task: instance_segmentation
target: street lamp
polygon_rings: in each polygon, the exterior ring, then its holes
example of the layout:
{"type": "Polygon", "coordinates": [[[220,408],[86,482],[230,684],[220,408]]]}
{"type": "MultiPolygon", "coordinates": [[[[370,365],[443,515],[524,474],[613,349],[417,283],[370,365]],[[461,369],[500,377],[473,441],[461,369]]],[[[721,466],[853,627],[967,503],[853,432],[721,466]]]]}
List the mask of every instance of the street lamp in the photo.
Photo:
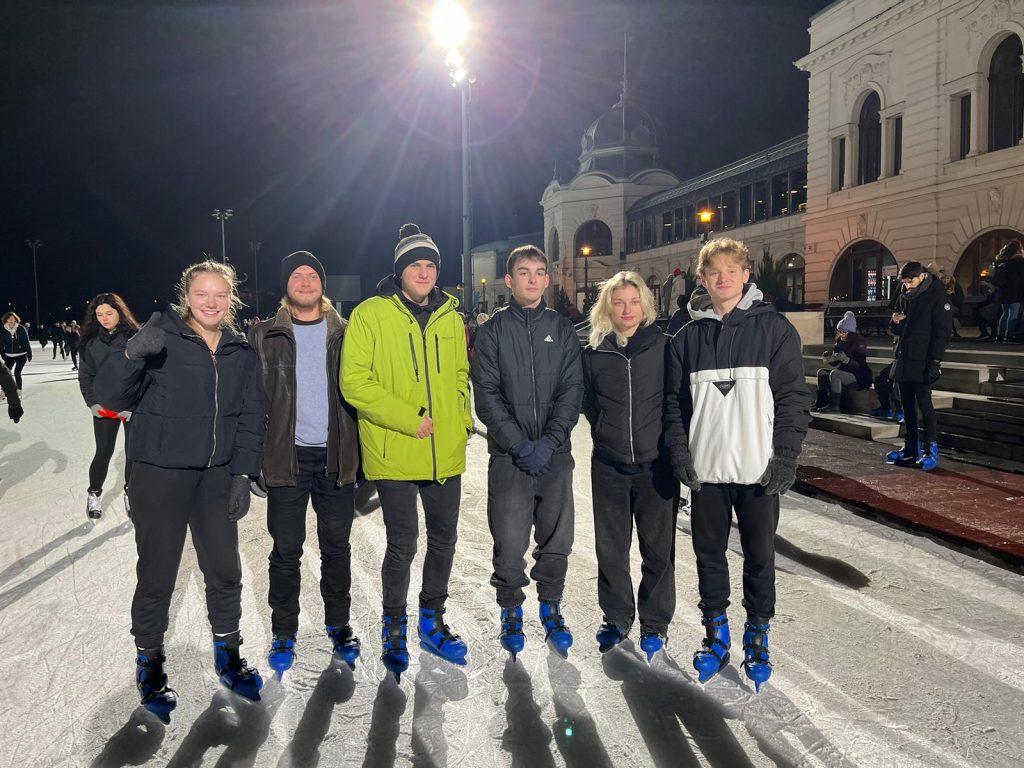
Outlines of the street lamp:
{"type": "Polygon", "coordinates": [[[431,17],[431,30],[437,44],[446,51],[445,62],[453,86],[461,90],[462,144],[462,193],[463,244],[462,283],[471,287],[473,282],[471,248],[472,232],[471,219],[469,106],[470,102],[470,88],[476,77],[469,72],[467,62],[460,50],[467,41],[469,32],[469,19],[463,4],[454,0],[441,0],[435,4],[431,17]]]}
{"type": "Polygon", "coordinates": [[[226,263],[226,251],[225,228],[225,221],[233,215],[233,209],[227,209],[223,211],[219,209],[214,209],[212,213],[212,217],[219,220],[221,225],[222,243],[222,263],[226,263]]]}
{"type": "Polygon", "coordinates": [[[486,290],[487,282],[487,278],[482,276],[481,281],[482,288],[481,293],[481,311],[486,313],[487,309],[486,290]]]}
{"type": "Polygon", "coordinates": [[[252,252],[253,256],[254,270],[254,287],[256,298],[256,311],[258,319],[262,319],[260,308],[259,290],[258,281],[258,252],[261,248],[261,241],[249,241],[249,248],[252,252]]]}
{"type": "Polygon", "coordinates": [[[37,266],[36,253],[37,249],[41,246],[41,241],[37,239],[33,240],[28,239],[24,242],[32,250],[34,283],[36,316],[36,331],[39,335],[41,329],[40,322],[40,312],[38,288],[37,266]]]}
{"type": "Polygon", "coordinates": [[[711,230],[710,226],[713,218],[713,213],[709,210],[703,210],[698,213],[699,220],[704,226],[704,231],[701,237],[701,242],[706,244],[711,230]]]}
{"type": "Polygon", "coordinates": [[[585,277],[585,302],[589,300],[590,296],[589,275],[589,258],[592,252],[592,248],[588,245],[583,245],[580,249],[580,254],[584,257],[585,277]]]}

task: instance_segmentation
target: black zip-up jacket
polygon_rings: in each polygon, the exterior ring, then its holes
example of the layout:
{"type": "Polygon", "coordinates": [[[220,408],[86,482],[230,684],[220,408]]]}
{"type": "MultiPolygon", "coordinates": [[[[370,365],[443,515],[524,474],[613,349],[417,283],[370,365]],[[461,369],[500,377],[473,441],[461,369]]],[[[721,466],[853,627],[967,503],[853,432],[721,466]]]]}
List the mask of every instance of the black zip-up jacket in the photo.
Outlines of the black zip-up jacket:
{"type": "Polygon", "coordinates": [[[28,362],[32,360],[32,353],[31,346],[27,330],[23,325],[17,325],[13,335],[7,330],[6,326],[0,325],[0,351],[8,355],[15,355],[26,354],[28,362]]]}
{"type": "Polygon", "coordinates": [[[950,298],[939,280],[930,275],[915,291],[904,292],[904,321],[898,324],[890,324],[890,330],[898,337],[892,376],[893,381],[923,382],[932,362],[941,362],[952,331],[952,307],[950,298]]]}
{"type": "Polygon", "coordinates": [[[198,469],[227,465],[232,475],[259,475],[265,434],[265,413],[257,356],[243,335],[226,327],[214,355],[173,306],[151,321],[166,331],[165,350],[142,361],[130,360],[123,354],[111,355],[99,371],[94,382],[95,397],[109,410],[132,410],[132,437],[128,446],[128,459],[171,469],[198,469]]]}
{"type": "MultiPolygon", "coordinates": [[[[267,435],[263,458],[263,473],[268,486],[294,486],[298,465],[295,443],[296,408],[296,346],[293,320],[289,311],[282,306],[274,318],[259,322],[250,329],[248,339],[260,359],[266,413],[267,435]]],[[[329,413],[326,473],[338,475],[338,484],[345,485],[355,482],[359,464],[359,448],[355,409],[342,396],[338,381],[346,322],[333,308],[323,316],[327,326],[327,350],[326,359],[329,395],[329,413]]]]}
{"type": "Polygon", "coordinates": [[[78,376],[79,385],[86,405],[104,404],[97,400],[94,390],[94,383],[97,373],[111,354],[123,354],[126,342],[130,336],[122,326],[117,326],[112,334],[101,328],[98,334],[83,345],[80,354],[78,376]]]}
{"type": "Polygon", "coordinates": [[[671,454],[689,449],[700,482],[756,485],[773,454],[795,459],[800,453],[809,423],[810,394],[805,382],[800,338],[788,320],[763,300],[763,295],[753,283],[746,285],[740,303],[723,319],[714,313],[707,291],[701,287],[692,294],[688,310],[693,319],[670,340],[666,364],[665,403],[665,440],[671,454]]]}
{"type": "Polygon", "coordinates": [[[589,345],[582,353],[583,378],[585,387],[583,412],[591,425],[594,453],[606,461],[618,465],[633,465],[648,464],[667,453],[663,441],[663,404],[666,344],[670,340],[655,323],[638,329],[624,347],[619,347],[614,333],[608,335],[596,349],[589,345]]]}
{"type": "Polygon", "coordinates": [[[513,300],[510,305],[496,310],[490,319],[478,329],[471,368],[476,413],[488,429],[488,447],[491,454],[505,454],[524,440],[536,440],[547,435],[555,444],[559,453],[571,451],[570,435],[579,418],[583,396],[580,343],[571,322],[543,304],[534,309],[524,309],[513,300]]]}

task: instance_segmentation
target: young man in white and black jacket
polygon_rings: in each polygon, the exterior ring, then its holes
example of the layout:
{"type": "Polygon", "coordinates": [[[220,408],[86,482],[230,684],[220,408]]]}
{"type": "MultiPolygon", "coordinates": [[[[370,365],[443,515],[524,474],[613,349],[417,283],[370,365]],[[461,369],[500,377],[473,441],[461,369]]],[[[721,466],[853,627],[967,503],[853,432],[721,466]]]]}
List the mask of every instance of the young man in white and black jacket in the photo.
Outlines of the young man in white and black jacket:
{"type": "Polygon", "coordinates": [[[523,246],[512,251],[507,260],[505,282],[512,292],[512,304],[499,309],[477,332],[471,370],[477,414],[487,427],[490,458],[488,474],[488,522],[494,542],[492,579],[501,611],[501,645],[514,656],[524,647],[522,603],[525,597],[523,589],[529,582],[524,569],[532,528],[536,545],[533,552],[535,564],[530,574],[537,585],[541,619],[549,645],[564,656],[574,640],[561,615],[561,601],[574,534],[573,461],[569,437],[579,418],[583,396],[580,344],[570,320],[545,306],[543,295],[549,283],[546,254],[534,246],[523,246]]]}
{"type": "Polygon", "coordinates": [[[355,410],[342,396],[338,382],[346,323],[325,296],[326,273],[320,261],[309,251],[297,251],[282,259],[280,273],[281,307],[274,317],[255,324],[247,336],[260,361],[267,422],[267,439],[263,455],[262,478],[267,498],[267,525],[274,543],[269,559],[269,598],[273,636],[267,662],[281,676],[294,662],[300,610],[301,561],[306,534],[306,516],[310,498],[316,515],[320,562],[320,591],[324,606],[325,628],[335,656],[353,668],[360,653],[360,643],[350,624],[351,587],[350,538],[355,512],[354,489],[360,460],[355,410]]]}
{"type": "Polygon", "coordinates": [[[744,669],[757,688],[772,674],[766,638],[775,607],[774,537],[779,517],[779,497],[795,483],[797,460],[808,428],[810,397],[805,383],[800,338],[788,320],[763,301],[763,294],[751,283],[749,251],[741,242],[721,237],[706,244],[698,255],[697,272],[703,288],[696,290],[688,303],[692,320],[673,337],[666,362],[665,435],[676,477],[693,491],[691,521],[693,547],[696,555],[700,604],[707,637],[693,659],[701,682],[706,682],[729,663],[730,636],[727,615],[730,591],[726,556],[732,514],[735,509],[744,559],[743,604],[747,613],[744,635],[744,669]]]}

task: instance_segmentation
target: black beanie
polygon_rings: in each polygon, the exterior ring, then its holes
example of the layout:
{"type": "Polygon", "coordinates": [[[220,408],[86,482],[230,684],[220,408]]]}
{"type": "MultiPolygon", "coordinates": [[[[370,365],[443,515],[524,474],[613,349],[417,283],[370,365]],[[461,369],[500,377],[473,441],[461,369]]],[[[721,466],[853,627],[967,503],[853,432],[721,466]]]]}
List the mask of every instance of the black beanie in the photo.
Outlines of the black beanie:
{"type": "Polygon", "coordinates": [[[322,288],[326,293],[326,274],[321,262],[312,254],[307,251],[297,251],[285,257],[281,262],[280,281],[281,296],[287,296],[287,287],[290,277],[295,270],[301,266],[308,266],[314,269],[320,277],[322,288]]]}
{"type": "Polygon", "coordinates": [[[425,260],[433,262],[436,266],[440,267],[440,256],[438,248],[428,235],[422,234],[418,226],[414,224],[405,224],[400,229],[399,233],[401,238],[395,249],[394,274],[395,280],[400,282],[402,273],[406,267],[417,261],[425,260]]]}

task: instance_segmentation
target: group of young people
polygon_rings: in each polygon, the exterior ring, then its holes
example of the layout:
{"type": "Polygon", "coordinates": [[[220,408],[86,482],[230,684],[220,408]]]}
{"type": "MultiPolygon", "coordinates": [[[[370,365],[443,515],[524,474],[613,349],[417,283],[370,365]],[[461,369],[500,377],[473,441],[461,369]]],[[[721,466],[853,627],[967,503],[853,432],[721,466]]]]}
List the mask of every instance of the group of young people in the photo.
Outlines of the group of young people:
{"type": "MultiPolygon", "coordinates": [[[[243,335],[233,330],[239,302],[232,267],[211,260],[190,266],[181,276],[177,302],[139,328],[118,296],[105,293],[93,300],[83,393],[96,418],[131,425],[127,502],[135,527],[138,581],[131,610],[139,692],[144,706],[166,721],[177,702],[165,672],[164,633],[186,532],[190,529],[204,579],[218,675],[224,686],[258,701],[263,677],[240,656],[241,573],[236,522],[248,512],[251,493],[267,497],[272,644],[266,658],[278,677],[293,666],[297,651],[301,559],[310,499],[317,519],[325,632],[337,659],[354,667],[362,646],[350,622],[350,539],[355,513],[354,489],[362,476],[375,483],[388,541],[382,564],[381,659],[396,681],[408,669],[409,577],[419,535],[418,498],[422,504],[427,546],[414,620],[421,648],[454,664],[467,664],[468,646],[444,620],[456,547],[467,440],[474,430],[473,407],[486,428],[489,460],[487,508],[500,645],[514,658],[525,648],[524,587],[536,583],[537,616],[549,647],[565,656],[574,641],[561,607],[575,527],[571,433],[582,411],[590,423],[594,446],[591,468],[602,624],[596,638],[602,653],[623,642],[639,615],[641,648],[651,657],[664,648],[675,607],[675,526],[681,482],[692,490],[692,530],[705,638],[693,661],[702,682],[729,664],[729,580],[726,556],[732,514],[737,518],[744,555],[744,669],[757,688],[771,675],[767,637],[775,606],[774,541],[781,495],[793,484],[810,407],[797,333],[750,282],[750,256],[739,241],[718,238],[703,247],[696,265],[702,285],[690,299],[691,322],[670,338],[656,326],[654,298],[639,274],[622,271],[604,283],[593,309],[590,345],[582,351],[571,321],[545,305],[548,259],[536,246],[519,247],[508,257],[505,280],[513,299],[477,331],[471,368],[458,301],[437,286],[441,255],[433,240],[414,225],[404,225],[395,252],[393,274],[344,321],[325,296],[325,269],[311,253],[298,250],[281,261],[281,309],[243,335]],[[643,566],[638,595],[630,580],[629,553],[635,524],[643,566]],[[533,567],[526,572],[531,536],[533,567]]],[[[90,472],[90,492],[104,481],[90,472]]]]}

